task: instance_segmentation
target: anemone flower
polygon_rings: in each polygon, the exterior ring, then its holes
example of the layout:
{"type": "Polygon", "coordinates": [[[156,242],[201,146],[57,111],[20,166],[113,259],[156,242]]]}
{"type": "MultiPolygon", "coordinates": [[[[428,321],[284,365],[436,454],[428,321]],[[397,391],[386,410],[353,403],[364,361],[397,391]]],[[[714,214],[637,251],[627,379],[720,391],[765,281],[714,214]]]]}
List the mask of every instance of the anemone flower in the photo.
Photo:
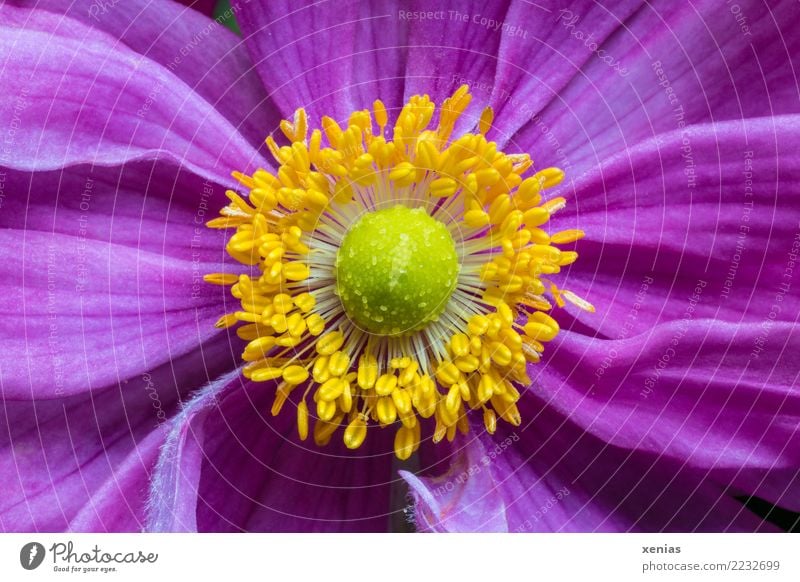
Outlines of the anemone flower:
{"type": "Polygon", "coordinates": [[[516,2],[233,2],[241,38],[199,12],[170,2],[42,2],[1,6],[0,203],[3,334],[0,526],[7,531],[388,531],[410,520],[420,531],[769,531],[776,527],[749,509],[753,499],[797,512],[800,458],[797,335],[800,206],[794,196],[800,182],[796,8],[794,2],[561,4],[516,2]]]}

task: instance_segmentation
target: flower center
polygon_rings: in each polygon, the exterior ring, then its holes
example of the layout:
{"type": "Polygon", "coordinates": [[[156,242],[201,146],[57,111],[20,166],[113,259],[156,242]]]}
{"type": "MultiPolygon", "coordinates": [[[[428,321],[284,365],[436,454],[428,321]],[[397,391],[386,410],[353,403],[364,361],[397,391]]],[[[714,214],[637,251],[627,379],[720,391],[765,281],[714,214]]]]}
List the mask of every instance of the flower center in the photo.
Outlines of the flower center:
{"type": "Polygon", "coordinates": [[[459,266],[454,240],[444,224],[431,217],[423,208],[410,209],[401,204],[393,207],[366,213],[349,229],[343,240],[336,259],[337,292],[348,316],[356,325],[373,334],[397,336],[422,329],[430,322],[438,319],[456,285],[459,266]]]}
{"type": "Polygon", "coordinates": [[[577,251],[566,249],[585,235],[576,228],[549,233],[545,225],[567,202],[546,192],[561,182],[565,173],[550,166],[535,170],[528,154],[503,152],[486,135],[492,129],[493,111],[488,107],[472,120],[476,130],[453,137],[454,126],[472,101],[467,86],[461,86],[437,108],[427,95],[414,95],[400,110],[391,128],[385,104],[376,99],[371,110],[353,111],[343,127],[331,117],[322,117],[321,128],[310,131],[305,111],[298,109],[293,120],[282,121],[283,146],[272,135],[265,140],[278,170],[258,169],[250,175],[233,172],[246,193],[226,192],[230,202],[207,226],[235,230],[225,246],[229,255],[248,268],[246,273],[209,273],[204,279],[210,283],[229,286],[240,307],[220,317],[217,327],[236,327],[236,335],[248,342],[242,354],[244,376],[274,391],[273,416],[288,406],[296,411],[298,436],[324,447],[340,429],[345,447],[358,449],[370,433],[392,427],[396,457],[406,459],[419,448],[424,434],[433,444],[469,431],[468,415],[481,415],[486,431],[494,434],[498,418],[518,427],[522,420],[517,403],[530,381],[529,365],[540,361],[546,345],[559,333],[559,323],[548,313],[568,303],[591,312],[592,305],[551,279],[578,258],[577,251]]]}

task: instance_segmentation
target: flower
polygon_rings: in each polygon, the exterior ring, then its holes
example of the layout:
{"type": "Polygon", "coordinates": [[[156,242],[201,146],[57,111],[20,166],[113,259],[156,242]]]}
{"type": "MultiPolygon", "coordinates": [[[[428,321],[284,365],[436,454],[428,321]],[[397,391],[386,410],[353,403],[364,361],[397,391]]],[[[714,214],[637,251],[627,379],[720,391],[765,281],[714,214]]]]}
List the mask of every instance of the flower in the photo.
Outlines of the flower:
{"type": "MultiPolygon", "coordinates": [[[[4,345],[0,360],[4,426],[0,459],[5,476],[0,521],[5,530],[387,530],[393,490],[409,483],[417,528],[436,531],[769,530],[775,526],[752,513],[742,501],[751,496],[797,511],[798,455],[797,331],[796,264],[800,210],[790,196],[798,181],[797,89],[791,61],[799,45],[788,2],[769,9],[741,1],[739,16],[713,6],[623,3],[612,9],[582,2],[564,8],[517,3],[441,3],[434,12],[386,2],[301,4],[233,3],[242,39],[195,11],[171,3],[125,2],[89,12],[90,3],[4,4],[1,77],[12,93],[0,103],[4,345]],[[548,220],[548,233],[587,233],[577,245],[581,260],[560,269],[556,296],[591,300],[596,314],[569,304],[548,312],[560,328],[520,389],[518,426],[471,417],[471,432],[434,446],[424,428],[396,448],[394,431],[374,429],[358,448],[362,427],[322,448],[300,439],[296,414],[270,415],[278,385],[243,378],[239,358],[265,330],[213,327],[221,315],[242,311],[247,285],[264,274],[239,235],[204,227],[225,204],[246,214],[260,205],[247,180],[278,174],[286,153],[277,136],[283,117],[290,142],[301,142],[299,106],[317,123],[326,115],[343,125],[378,99],[393,120],[413,95],[426,95],[438,107],[466,83],[473,101],[453,125],[452,136],[483,135],[502,152],[532,154],[534,172],[559,166],[566,178],[542,198],[568,203],[548,220]],[[394,457],[418,446],[418,453],[400,466],[394,457]],[[245,188],[229,175],[240,170],[245,188]]],[[[414,234],[433,227],[418,216],[385,222],[414,234]]],[[[300,312],[309,304],[299,293],[305,272],[297,268],[297,293],[287,294],[300,312]]],[[[290,364],[279,370],[284,381],[303,375],[290,364]]],[[[350,242],[357,252],[370,237],[369,228],[350,242]]],[[[286,398],[302,410],[300,390],[286,398]]]]}

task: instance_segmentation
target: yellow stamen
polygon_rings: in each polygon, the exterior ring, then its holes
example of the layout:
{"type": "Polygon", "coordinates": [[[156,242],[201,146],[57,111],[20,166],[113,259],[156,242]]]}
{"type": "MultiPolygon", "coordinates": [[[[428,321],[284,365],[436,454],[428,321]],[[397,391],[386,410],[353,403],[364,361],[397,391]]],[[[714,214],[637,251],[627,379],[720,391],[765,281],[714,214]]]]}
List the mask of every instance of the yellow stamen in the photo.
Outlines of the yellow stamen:
{"type": "Polygon", "coordinates": [[[367,435],[367,425],[365,420],[360,415],[350,422],[345,431],[344,438],[344,442],[348,449],[356,449],[360,447],[364,441],[367,435]]]}
{"type": "Polygon", "coordinates": [[[309,416],[306,402],[304,400],[298,405],[297,414],[297,425],[299,438],[303,441],[307,439],[309,426],[308,424],[309,416]]]}
{"type": "Polygon", "coordinates": [[[491,107],[486,107],[481,114],[480,119],[479,127],[479,131],[482,135],[486,135],[491,126],[494,117],[494,113],[491,107]]]}
{"type": "Polygon", "coordinates": [[[321,118],[321,129],[310,130],[305,110],[298,109],[293,119],[279,124],[288,144],[269,137],[265,142],[279,169],[232,174],[245,191],[226,193],[230,202],[207,227],[236,229],[225,247],[234,259],[260,273],[256,276],[213,273],[203,277],[209,284],[228,285],[242,309],[222,316],[215,326],[225,328],[237,325],[237,336],[248,342],[243,352],[244,376],[252,381],[276,383],[272,414],[279,415],[297,385],[306,387],[296,409],[298,436],[307,440],[312,420],[314,443],[323,447],[341,427],[345,446],[354,450],[364,443],[370,426],[395,427],[395,456],[406,460],[420,445],[422,421],[432,423],[434,443],[468,431],[467,410],[482,410],[484,429],[493,435],[499,418],[517,427],[522,421],[517,405],[521,387],[530,382],[526,365],[540,361],[546,345],[560,332],[558,322],[546,312],[568,303],[591,313],[596,309],[589,302],[559,287],[548,278],[576,260],[578,252],[557,248],[584,238],[581,230],[571,229],[549,234],[546,227],[552,215],[566,206],[566,199],[546,195],[566,177],[559,168],[545,168],[526,176],[533,165],[529,154],[506,154],[486,138],[495,114],[488,106],[478,115],[477,132],[450,136],[473,98],[465,84],[442,103],[435,127],[436,107],[427,95],[412,96],[391,125],[386,107],[377,99],[370,110],[354,111],[342,126],[329,116],[321,118]],[[426,238],[443,224],[458,252],[445,269],[442,246],[415,247],[423,261],[407,254],[411,248],[402,237],[426,238]],[[408,220],[371,221],[372,227],[343,247],[343,239],[360,217],[397,206],[412,208],[408,220]],[[430,315],[413,325],[403,319],[413,308],[430,315]],[[426,295],[426,283],[445,290],[437,295],[426,295]],[[312,395],[316,418],[311,420],[306,398],[312,395]],[[340,267],[350,283],[339,286],[340,267]],[[407,272],[422,263],[427,271],[407,272]]]}

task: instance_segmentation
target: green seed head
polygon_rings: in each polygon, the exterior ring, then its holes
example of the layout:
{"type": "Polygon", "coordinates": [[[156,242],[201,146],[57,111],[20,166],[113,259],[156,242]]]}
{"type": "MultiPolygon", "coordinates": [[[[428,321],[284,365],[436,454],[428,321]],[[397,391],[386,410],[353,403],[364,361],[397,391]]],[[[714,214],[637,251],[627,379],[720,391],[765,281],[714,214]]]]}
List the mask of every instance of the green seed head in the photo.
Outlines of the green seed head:
{"type": "Polygon", "coordinates": [[[453,239],[445,226],[427,214],[424,208],[409,209],[401,204],[393,207],[364,214],[347,232],[337,253],[336,266],[337,291],[347,314],[354,323],[364,330],[377,335],[400,335],[421,329],[440,315],[455,287],[459,270],[458,257],[453,239]]]}

